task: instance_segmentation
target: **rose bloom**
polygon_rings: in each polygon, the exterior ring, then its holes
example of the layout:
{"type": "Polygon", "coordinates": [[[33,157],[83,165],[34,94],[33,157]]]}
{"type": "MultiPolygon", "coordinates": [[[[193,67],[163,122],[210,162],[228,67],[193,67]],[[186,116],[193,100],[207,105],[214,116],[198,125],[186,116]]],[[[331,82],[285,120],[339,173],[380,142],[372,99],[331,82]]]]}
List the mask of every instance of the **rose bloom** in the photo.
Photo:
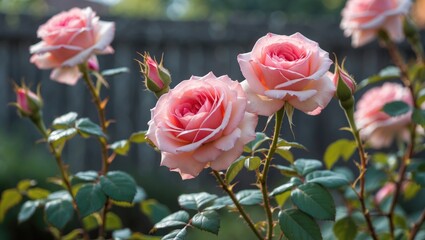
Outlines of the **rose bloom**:
{"type": "Polygon", "coordinates": [[[115,27],[113,22],[100,21],[90,7],[84,9],[74,8],[66,12],[59,13],[40,26],[37,32],[38,37],[42,39],[42,41],[30,47],[30,53],[33,54],[30,59],[30,62],[35,64],[40,69],[53,69],[50,78],[59,82],[71,85],[75,84],[81,75],[77,66],[92,57],[92,62],[98,62],[94,59],[96,54],[106,54],[113,53],[113,49],[109,46],[114,37],[115,27]]]}
{"type": "Polygon", "coordinates": [[[170,170],[179,172],[183,179],[189,179],[197,176],[203,168],[210,167],[215,170],[224,170],[241,155],[245,144],[255,139],[255,129],[259,118],[254,114],[246,112],[247,101],[246,96],[241,86],[237,81],[233,81],[227,76],[216,77],[212,72],[202,77],[193,76],[188,80],[180,82],[176,87],[160,97],[155,107],[151,111],[151,119],[148,123],[149,127],[147,136],[161,152],[162,156],[161,165],[168,166],[170,170]]]}
{"type": "Polygon", "coordinates": [[[242,85],[247,94],[249,101],[248,110],[261,115],[270,116],[284,106],[285,102],[306,113],[313,115],[319,114],[324,107],[328,104],[335,92],[335,87],[332,81],[327,74],[332,61],[328,58],[328,53],[321,49],[316,42],[310,40],[299,33],[288,36],[269,33],[265,36],[260,38],[255,44],[251,52],[238,55],[238,60],[242,73],[246,79],[242,85]]]}
{"type": "Polygon", "coordinates": [[[398,42],[404,39],[403,28],[403,16],[408,13],[411,5],[411,0],[348,0],[342,12],[342,16],[341,27],[344,31],[344,35],[348,37],[352,35],[352,47],[358,47],[364,45],[374,39],[380,29],[386,30],[392,40],[398,42]]]}
{"type": "Polygon", "coordinates": [[[375,87],[366,92],[360,99],[357,104],[357,109],[354,116],[357,126],[360,130],[360,136],[364,139],[374,148],[381,148],[390,146],[395,137],[403,137],[407,132],[406,126],[410,123],[412,111],[398,116],[392,117],[382,111],[385,104],[395,101],[403,101],[410,106],[413,106],[413,100],[408,88],[396,83],[386,83],[379,87],[375,87]]]}

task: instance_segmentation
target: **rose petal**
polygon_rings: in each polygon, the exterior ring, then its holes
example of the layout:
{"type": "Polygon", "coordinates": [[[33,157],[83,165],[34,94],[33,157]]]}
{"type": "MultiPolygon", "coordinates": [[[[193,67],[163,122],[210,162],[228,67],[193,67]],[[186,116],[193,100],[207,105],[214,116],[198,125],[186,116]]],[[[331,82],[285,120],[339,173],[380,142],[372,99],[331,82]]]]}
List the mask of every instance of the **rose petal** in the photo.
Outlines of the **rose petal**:
{"type": "Polygon", "coordinates": [[[266,116],[270,116],[274,114],[276,112],[283,107],[284,103],[284,101],[275,99],[271,99],[267,97],[258,95],[252,91],[246,80],[241,83],[241,84],[247,95],[248,103],[247,107],[247,111],[253,113],[260,115],[266,116]]]}
{"type": "Polygon", "coordinates": [[[50,78],[58,82],[70,85],[75,85],[80,77],[81,77],[81,74],[78,68],[79,67],[62,67],[58,68],[55,68],[51,73],[50,78]]]}
{"type": "Polygon", "coordinates": [[[205,166],[205,163],[202,163],[197,161],[192,157],[190,153],[172,154],[166,152],[162,152],[162,155],[161,166],[167,166],[171,171],[175,171],[179,173],[181,175],[182,179],[188,179],[196,177],[202,170],[205,166]]]}

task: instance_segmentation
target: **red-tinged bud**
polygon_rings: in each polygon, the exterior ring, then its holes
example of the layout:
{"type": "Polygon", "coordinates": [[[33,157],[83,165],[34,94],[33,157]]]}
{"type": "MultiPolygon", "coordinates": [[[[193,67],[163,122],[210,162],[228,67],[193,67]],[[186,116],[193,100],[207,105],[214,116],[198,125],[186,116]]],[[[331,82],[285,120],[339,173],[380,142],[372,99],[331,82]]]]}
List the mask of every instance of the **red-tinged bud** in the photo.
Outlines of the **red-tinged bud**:
{"type": "Polygon", "coordinates": [[[169,86],[171,82],[171,77],[169,72],[165,67],[164,69],[162,58],[159,64],[156,60],[152,59],[148,53],[143,54],[143,62],[139,61],[141,71],[144,76],[145,80],[145,85],[147,89],[155,93],[158,98],[163,94],[169,92],[169,86]]]}
{"type": "Polygon", "coordinates": [[[96,56],[94,56],[88,59],[88,68],[93,71],[99,71],[99,64],[97,59],[96,56]]]}
{"type": "Polygon", "coordinates": [[[16,86],[15,85],[15,90],[17,101],[15,105],[18,109],[19,114],[26,117],[33,117],[38,116],[43,104],[40,94],[36,94],[24,85],[22,87],[16,86]]]}
{"type": "Polygon", "coordinates": [[[336,61],[335,66],[335,71],[332,79],[337,90],[336,93],[338,99],[343,100],[347,99],[353,95],[356,90],[356,83],[352,77],[346,71],[343,66],[341,67],[336,61]]]}

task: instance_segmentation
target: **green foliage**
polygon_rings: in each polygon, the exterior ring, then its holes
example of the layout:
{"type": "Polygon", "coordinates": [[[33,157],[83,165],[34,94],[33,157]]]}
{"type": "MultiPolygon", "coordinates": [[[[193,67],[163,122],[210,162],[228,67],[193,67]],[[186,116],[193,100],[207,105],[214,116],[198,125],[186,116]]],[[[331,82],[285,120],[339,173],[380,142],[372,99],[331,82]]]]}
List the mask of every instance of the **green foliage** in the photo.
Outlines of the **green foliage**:
{"type": "Polygon", "coordinates": [[[337,188],[343,186],[345,186],[349,184],[348,179],[343,175],[339,173],[334,172],[327,170],[323,170],[321,171],[316,171],[309,173],[306,177],[306,182],[315,183],[317,183],[327,188],[337,188]]]}
{"type": "Polygon", "coordinates": [[[333,231],[338,240],[354,240],[356,236],[358,231],[357,228],[355,221],[350,217],[345,217],[336,221],[333,227],[333,231]]]}
{"type": "Polygon", "coordinates": [[[129,71],[130,70],[126,67],[117,67],[119,68],[107,69],[102,71],[101,74],[103,77],[119,75],[119,74],[128,73],[129,71]]]}
{"type": "Polygon", "coordinates": [[[403,101],[394,101],[384,105],[383,110],[384,112],[393,117],[405,114],[411,110],[410,106],[405,102],[403,101]]]}
{"type": "Polygon", "coordinates": [[[219,215],[216,211],[210,210],[211,211],[206,211],[200,212],[193,216],[191,223],[193,226],[201,230],[207,231],[217,235],[220,227],[220,220],[219,215]]]}
{"type": "Polygon", "coordinates": [[[356,149],[357,147],[356,142],[354,141],[349,140],[345,139],[340,139],[336,141],[329,145],[325,152],[324,156],[324,160],[326,167],[326,168],[331,169],[340,157],[341,158],[346,161],[350,158],[356,149]]]}
{"type": "Polygon", "coordinates": [[[108,212],[106,216],[106,222],[105,229],[109,231],[114,230],[121,229],[122,227],[122,222],[119,216],[112,212],[108,212]]]}
{"type": "Polygon", "coordinates": [[[320,229],[316,222],[312,218],[300,211],[296,209],[288,209],[280,211],[278,217],[279,221],[279,225],[286,238],[290,240],[304,239],[307,240],[318,240],[322,239],[320,229]]]}
{"type": "Polygon", "coordinates": [[[21,207],[21,208],[18,215],[18,222],[20,223],[24,222],[30,218],[35,212],[40,203],[39,201],[26,201],[21,207]]]}
{"type": "Polygon", "coordinates": [[[63,115],[59,117],[55,118],[52,124],[52,127],[56,129],[66,129],[71,127],[74,126],[76,120],[78,116],[78,114],[74,112],[70,112],[68,113],[63,115]]]}
{"type": "Polygon", "coordinates": [[[47,198],[50,194],[51,193],[47,190],[42,188],[34,187],[36,188],[31,188],[27,190],[27,193],[26,193],[29,198],[33,200],[42,199],[43,199],[47,198]]]}
{"type": "Polygon", "coordinates": [[[229,166],[226,172],[226,176],[225,179],[228,185],[229,184],[230,184],[238,174],[243,168],[245,163],[246,157],[240,157],[229,166]]]}
{"type": "Polygon", "coordinates": [[[156,223],[158,222],[170,214],[170,211],[167,206],[164,205],[158,202],[154,199],[148,199],[146,200],[141,202],[140,204],[140,208],[143,213],[147,216],[152,223],[156,223]]]}
{"type": "Polygon", "coordinates": [[[100,210],[104,205],[106,201],[106,196],[102,190],[100,184],[87,183],[82,186],[78,191],[76,197],[76,202],[82,216],[83,217],[87,216],[95,212],[100,210]]]}
{"type": "Polygon", "coordinates": [[[136,188],[136,184],[134,180],[131,176],[124,172],[120,171],[110,171],[104,176],[100,176],[100,185],[103,192],[112,199],[118,201],[123,201],[131,203],[133,200],[137,190],[136,188]]]}
{"type": "Polygon", "coordinates": [[[59,229],[61,229],[70,221],[72,217],[74,212],[74,208],[73,207],[72,202],[62,199],[55,199],[57,200],[48,201],[45,206],[44,210],[46,217],[47,222],[53,226],[59,229]]]}
{"type": "Polygon", "coordinates": [[[246,168],[250,171],[251,171],[255,170],[259,168],[261,164],[261,159],[259,157],[255,156],[256,157],[247,157],[249,158],[245,159],[244,164],[245,168],[246,168]]]}
{"type": "Polygon", "coordinates": [[[202,210],[205,208],[217,198],[217,196],[215,195],[204,192],[200,192],[202,193],[184,194],[179,196],[178,201],[180,206],[187,209],[196,210],[202,210]]]}
{"type": "Polygon", "coordinates": [[[86,118],[80,118],[82,119],[78,119],[75,123],[75,127],[79,132],[82,136],[90,135],[93,136],[102,137],[106,138],[106,137],[102,130],[100,126],[92,122],[90,119],[86,118]]]}
{"type": "Polygon", "coordinates": [[[236,198],[241,205],[255,205],[259,204],[263,202],[262,194],[261,194],[260,190],[254,189],[248,189],[246,190],[242,190],[237,193],[236,194],[236,198]]]}
{"type": "Polygon", "coordinates": [[[176,212],[164,218],[160,221],[154,225],[154,229],[158,229],[170,227],[183,226],[189,223],[190,216],[188,215],[190,214],[185,211],[181,210],[181,211],[176,212]]]}
{"type": "Polygon", "coordinates": [[[319,185],[314,183],[306,183],[299,186],[291,192],[291,200],[299,209],[313,217],[320,220],[335,220],[336,210],[335,205],[332,197],[330,193],[326,189],[319,185]]]}
{"type": "Polygon", "coordinates": [[[299,159],[294,162],[294,168],[297,172],[299,174],[303,176],[304,176],[309,173],[322,167],[322,163],[318,160],[312,159],[299,159]]]}
{"type": "Polygon", "coordinates": [[[275,196],[281,194],[290,190],[295,186],[297,185],[293,182],[290,182],[286,183],[278,187],[271,191],[270,196],[275,196]]]}
{"type": "Polygon", "coordinates": [[[185,228],[175,230],[168,234],[164,236],[161,240],[185,240],[187,233],[187,227],[183,227],[185,228]]]}
{"type": "Polygon", "coordinates": [[[22,199],[22,197],[18,190],[16,189],[7,189],[2,192],[0,204],[0,222],[2,222],[8,210],[20,203],[22,199]]]}
{"type": "Polygon", "coordinates": [[[130,148],[130,142],[127,140],[119,140],[121,141],[117,141],[111,144],[109,147],[111,149],[116,153],[120,155],[127,155],[128,152],[130,148]]]}
{"type": "Polygon", "coordinates": [[[379,73],[363,80],[357,85],[357,89],[360,89],[371,84],[380,82],[386,80],[395,79],[399,79],[400,77],[400,69],[394,66],[388,66],[380,71],[379,73]]]}

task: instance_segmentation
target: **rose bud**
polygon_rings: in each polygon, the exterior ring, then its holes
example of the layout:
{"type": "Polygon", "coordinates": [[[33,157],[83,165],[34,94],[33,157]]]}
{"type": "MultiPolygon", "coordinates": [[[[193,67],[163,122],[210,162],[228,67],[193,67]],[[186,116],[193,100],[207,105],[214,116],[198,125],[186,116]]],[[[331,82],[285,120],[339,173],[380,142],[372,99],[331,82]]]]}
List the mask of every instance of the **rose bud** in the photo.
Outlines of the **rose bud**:
{"type": "Polygon", "coordinates": [[[335,94],[337,98],[341,101],[345,101],[351,98],[353,94],[356,90],[356,83],[354,80],[347,72],[344,68],[344,61],[340,67],[336,59],[335,64],[335,71],[332,78],[334,84],[336,88],[337,89],[335,94]]]}
{"type": "Polygon", "coordinates": [[[89,58],[87,63],[88,67],[91,71],[99,71],[100,68],[99,65],[98,61],[96,56],[91,56],[93,57],[89,58]]]}
{"type": "Polygon", "coordinates": [[[14,105],[18,108],[18,111],[21,116],[29,117],[32,118],[38,115],[43,105],[43,103],[41,97],[39,93],[36,94],[28,89],[25,85],[21,86],[23,87],[15,86],[15,90],[17,101],[14,105]]]}
{"type": "Polygon", "coordinates": [[[156,60],[152,59],[148,53],[143,54],[143,62],[138,61],[140,66],[141,71],[144,76],[145,80],[145,85],[147,89],[155,93],[158,98],[165,93],[169,92],[169,86],[171,82],[171,77],[169,72],[163,65],[163,60],[161,59],[159,65],[156,60]]]}

